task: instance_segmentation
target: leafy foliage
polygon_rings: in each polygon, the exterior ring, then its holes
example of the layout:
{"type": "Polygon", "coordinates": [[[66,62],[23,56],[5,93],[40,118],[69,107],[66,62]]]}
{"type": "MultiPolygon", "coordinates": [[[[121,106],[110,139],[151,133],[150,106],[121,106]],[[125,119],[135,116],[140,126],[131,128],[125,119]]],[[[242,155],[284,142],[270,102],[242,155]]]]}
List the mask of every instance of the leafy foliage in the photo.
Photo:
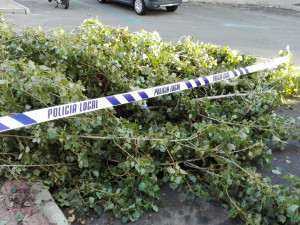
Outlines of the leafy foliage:
{"type": "MultiPolygon", "coordinates": [[[[115,216],[124,222],[137,220],[147,209],[157,211],[160,204],[160,185],[168,182],[172,188],[188,193],[190,197],[210,196],[220,200],[231,209],[230,216],[239,216],[248,224],[298,224],[300,220],[299,209],[300,179],[290,174],[284,177],[292,183],[291,187],[271,185],[269,178],[262,178],[255,170],[253,164],[269,168],[271,153],[267,145],[271,141],[283,150],[291,130],[300,128],[291,127],[291,119],[276,116],[273,110],[281,104],[280,95],[288,96],[299,93],[299,79],[287,80],[278,86],[279,76],[284,77],[291,68],[285,65],[279,69],[248,76],[127,105],[45,123],[0,134],[1,160],[0,176],[4,178],[27,178],[30,182],[42,181],[45,187],[50,189],[61,206],[77,207],[85,214],[90,207],[100,214],[104,210],[112,210],[115,216]],[[146,105],[152,114],[145,116],[139,105],[146,105]],[[209,98],[220,95],[224,96],[216,99],[209,98]],[[225,96],[234,93],[230,98],[225,96]]],[[[70,34],[63,31],[49,33],[44,31],[18,27],[0,19],[0,86],[0,116],[56,105],[160,85],[243,67],[254,63],[255,59],[223,47],[195,42],[189,37],[177,43],[164,43],[157,33],[139,32],[131,33],[125,28],[104,26],[100,21],[90,19],[70,34]]]]}

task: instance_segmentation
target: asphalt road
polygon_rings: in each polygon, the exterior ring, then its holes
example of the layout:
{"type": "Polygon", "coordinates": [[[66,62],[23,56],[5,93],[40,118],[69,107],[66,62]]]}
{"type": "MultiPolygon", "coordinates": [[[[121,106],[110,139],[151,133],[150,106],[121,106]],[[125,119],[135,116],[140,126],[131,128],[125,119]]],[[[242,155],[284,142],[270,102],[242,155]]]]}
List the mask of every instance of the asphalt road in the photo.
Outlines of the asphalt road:
{"type": "Polygon", "coordinates": [[[50,3],[46,0],[15,0],[29,8],[32,13],[28,15],[6,14],[4,16],[6,20],[17,24],[50,29],[62,27],[68,31],[81,24],[83,20],[92,17],[98,17],[104,24],[111,25],[119,25],[123,27],[128,27],[130,31],[137,31],[143,29],[150,31],[158,31],[165,41],[178,41],[183,36],[189,35],[202,42],[215,44],[223,46],[228,46],[233,49],[237,49],[241,52],[259,57],[268,58],[277,57],[279,50],[284,50],[288,44],[294,56],[293,63],[300,67],[300,12],[289,10],[255,6],[211,5],[207,5],[196,2],[184,3],[175,13],[169,13],[165,9],[153,10],[149,10],[146,15],[142,16],[136,15],[132,7],[118,3],[109,2],[106,4],[101,4],[96,0],[70,0],[70,9],[55,8],[55,3],[50,3]]]}

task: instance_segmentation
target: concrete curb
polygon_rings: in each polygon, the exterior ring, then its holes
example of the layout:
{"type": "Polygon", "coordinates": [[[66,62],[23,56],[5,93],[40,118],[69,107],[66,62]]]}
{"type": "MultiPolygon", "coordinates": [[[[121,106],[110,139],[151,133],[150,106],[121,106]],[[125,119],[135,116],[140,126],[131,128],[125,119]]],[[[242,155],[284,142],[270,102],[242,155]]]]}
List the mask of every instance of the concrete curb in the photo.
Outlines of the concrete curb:
{"type": "Polygon", "coordinates": [[[31,189],[35,194],[37,199],[41,200],[42,202],[40,206],[41,206],[43,213],[43,214],[48,220],[50,224],[65,225],[69,225],[69,224],[65,216],[61,210],[55,202],[52,196],[49,191],[43,188],[41,184],[34,184],[31,189]]]}
{"type": "Polygon", "coordinates": [[[228,1],[218,0],[211,2],[203,0],[183,0],[183,2],[196,2],[208,4],[236,4],[243,5],[247,4],[251,5],[255,5],[269,7],[279,8],[292,10],[299,11],[300,11],[300,7],[296,6],[283,4],[265,3],[261,3],[250,1],[245,1],[241,2],[237,0],[228,1]]]}
{"type": "Polygon", "coordinates": [[[30,12],[29,8],[28,8],[24,6],[19,3],[15,2],[16,1],[11,0],[16,6],[17,7],[5,8],[1,8],[1,5],[0,8],[0,13],[5,13],[20,14],[30,14],[30,12]]]}

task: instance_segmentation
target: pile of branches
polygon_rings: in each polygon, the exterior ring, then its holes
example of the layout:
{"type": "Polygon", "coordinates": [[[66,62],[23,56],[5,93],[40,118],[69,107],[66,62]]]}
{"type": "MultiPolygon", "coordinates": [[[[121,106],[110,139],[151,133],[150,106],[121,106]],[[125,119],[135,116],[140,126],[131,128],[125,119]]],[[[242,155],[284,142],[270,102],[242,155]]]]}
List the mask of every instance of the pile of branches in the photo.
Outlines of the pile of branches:
{"type": "MultiPolygon", "coordinates": [[[[59,205],[74,207],[85,213],[91,208],[100,213],[104,210],[112,210],[115,216],[124,222],[136,220],[148,210],[158,211],[161,202],[160,187],[166,182],[173,188],[188,194],[191,198],[208,196],[219,200],[229,209],[231,217],[239,217],[247,224],[299,224],[300,180],[295,176],[286,174],[285,178],[291,182],[290,186],[271,185],[270,178],[264,178],[256,171],[256,167],[270,167],[272,152],[267,145],[271,142],[279,148],[284,149],[288,137],[299,138],[299,130],[291,119],[278,117],[273,111],[281,104],[281,98],[299,93],[299,80],[289,63],[275,69],[148,100],[66,118],[6,132],[0,134],[0,177],[4,179],[27,179],[29,183],[39,181],[49,188],[59,205]],[[146,114],[142,110],[146,105],[149,110],[146,114]]],[[[157,33],[139,32],[131,33],[126,28],[105,26],[98,20],[90,19],[68,34],[62,30],[51,32],[21,27],[8,23],[0,18],[0,116],[115,94],[191,79],[247,66],[255,63],[255,59],[224,47],[195,42],[189,36],[176,43],[164,43],[157,33]]]]}

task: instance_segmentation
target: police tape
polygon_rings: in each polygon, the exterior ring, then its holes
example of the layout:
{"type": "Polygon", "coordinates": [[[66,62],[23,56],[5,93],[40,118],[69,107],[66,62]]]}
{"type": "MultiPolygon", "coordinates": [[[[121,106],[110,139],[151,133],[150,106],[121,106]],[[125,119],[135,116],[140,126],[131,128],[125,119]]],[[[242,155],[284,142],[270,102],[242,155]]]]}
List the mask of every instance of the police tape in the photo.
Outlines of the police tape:
{"type": "Polygon", "coordinates": [[[229,79],[234,78],[267,69],[274,68],[281,64],[289,61],[289,56],[278,58],[262,63],[222,73],[202,77],[175,83],[150,88],[136,91],[104,97],[67,104],[46,108],[20,113],[2,117],[0,117],[0,132],[11,130],[27,126],[45,122],[80,114],[86,113],[119,105],[126,104],[164,95],[181,91],[229,79]]]}

